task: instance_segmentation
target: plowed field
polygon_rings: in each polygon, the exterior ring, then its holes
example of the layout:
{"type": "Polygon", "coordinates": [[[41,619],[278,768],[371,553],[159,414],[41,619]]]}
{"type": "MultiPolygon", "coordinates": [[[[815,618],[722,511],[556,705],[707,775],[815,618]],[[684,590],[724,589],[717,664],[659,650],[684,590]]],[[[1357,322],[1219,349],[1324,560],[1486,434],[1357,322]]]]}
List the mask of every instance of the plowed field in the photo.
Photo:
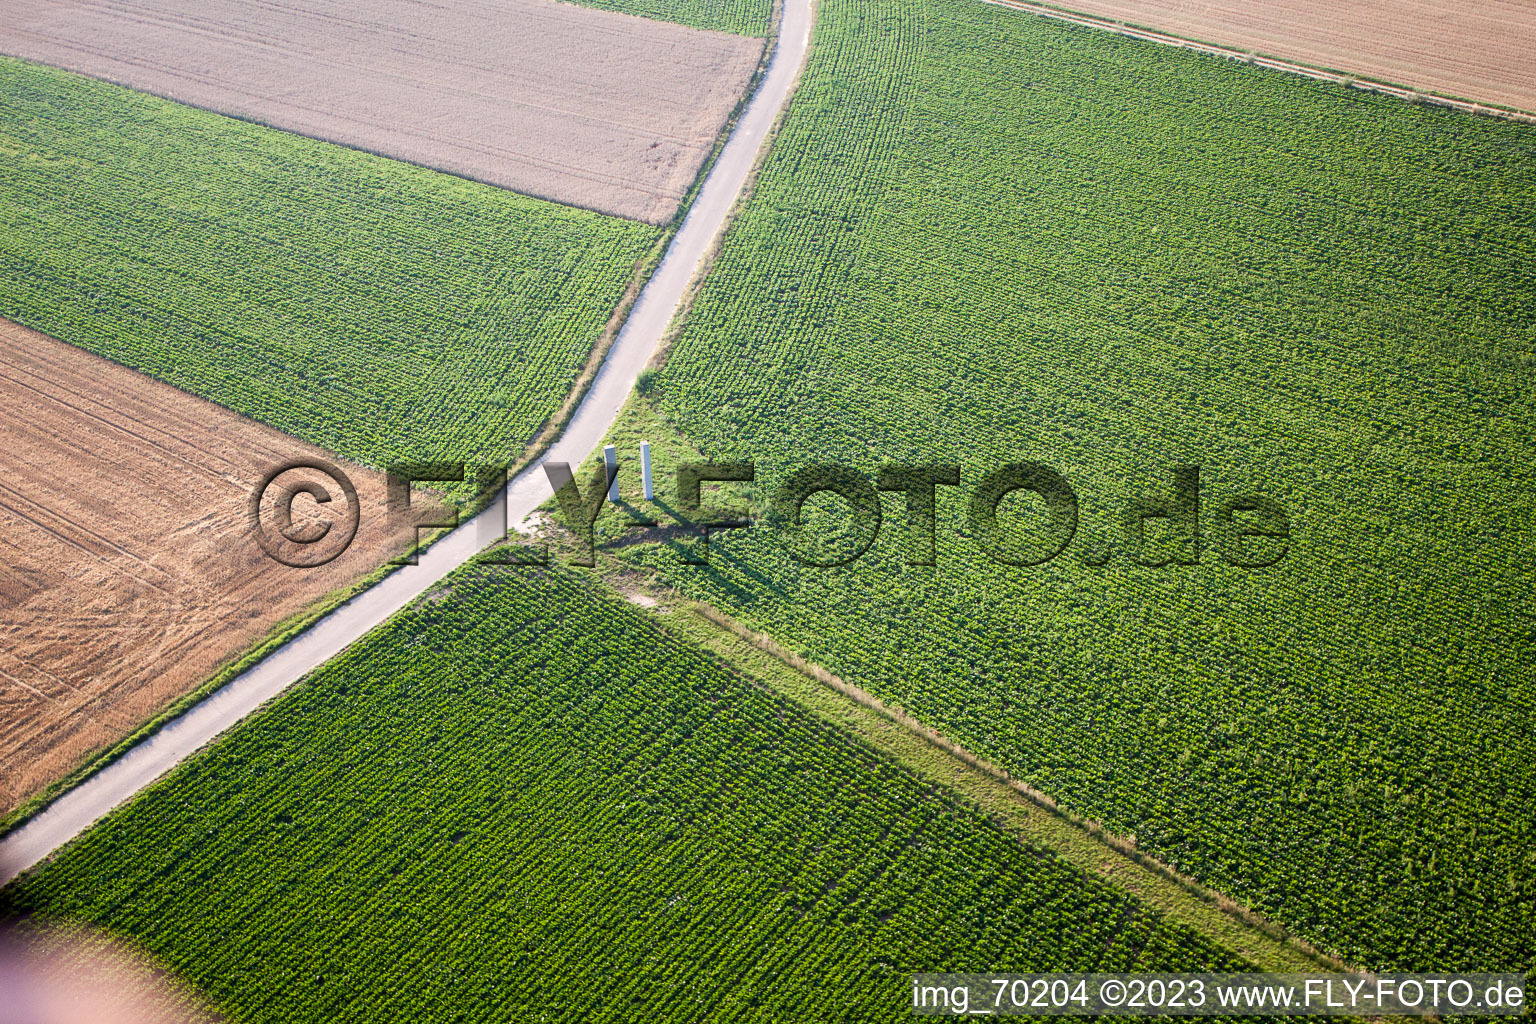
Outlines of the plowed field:
{"type": "MultiPolygon", "coordinates": [[[[384,526],[382,476],[349,464],[342,467],[357,489],[361,519],[354,544],[320,569],[289,568],[266,557],[251,536],[247,502],[269,468],[301,457],[336,461],[323,451],[105,360],[6,321],[0,321],[0,553],[0,784],[0,811],[8,811],[78,764],[87,754],[119,739],[298,610],[369,571],[392,554],[384,526]]],[[[295,523],[303,528],[306,510],[318,519],[319,508],[302,497],[295,504],[295,523]]]]}

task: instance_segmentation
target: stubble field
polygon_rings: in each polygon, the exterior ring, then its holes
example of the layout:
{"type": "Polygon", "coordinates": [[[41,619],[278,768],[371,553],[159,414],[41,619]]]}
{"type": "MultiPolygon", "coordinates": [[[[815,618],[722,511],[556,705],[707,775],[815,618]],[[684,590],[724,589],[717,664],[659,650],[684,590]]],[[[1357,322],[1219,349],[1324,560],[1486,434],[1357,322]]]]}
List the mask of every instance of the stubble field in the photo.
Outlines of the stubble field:
{"type": "Polygon", "coordinates": [[[1513,0],[1357,0],[1346,5],[1322,0],[1222,0],[1216,3],[1181,0],[1072,0],[1057,6],[1200,40],[1431,91],[1439,94],[1533,111],[1536,103],[1536,5],[1513,0]]]}
{"type": "MultiPolygon", "coordinates": [[[[642,382],[663,422],[614,436],[631,462],[637,440],[718,461],[755,461],[759,512],[788,473],[824,462],[855,467],[872,481],[881,464],[960,464],[962,486],[937,488],[937,567],[909,566],[899,496],[885,495],[886,526],[866,555],[843,567],[800,565],[774,528],[725,531],[702,568],[636,530],[622,557],[912,715],[1062,803],[1352,962],[1406,969],[1527,968],[1536,961],[1536,858],[1528,839],[1536,797],[1532,605],[1532,362],[1536,355],[1532,217],[1536,138],[1528,125],[1431,108],[962,0],[821,0],[815,50],[774,149],[661,367],[642,382]],[[1069,548],[1046,565],[1001,565],[983,547],[966,508],[984,474],[1025,459],[1056,469],[1078,493],[1081,516],[1069,548]],[[1232,567],[1221,552],[1222,502],[1252,490],[1290,512],[1289,554],[1269,569],[1232,567]],[[1177,531],[1126,527],[1131,502],[1171,498],[1176,465],[1200,465],[1202,552],[1174,547],[1177,531]]],[[[671,465],[655,476],[667,503],[678,501],[671,465]]]]}
{"type": "Polygon", "coordinates": [[[657,224],[670,220],[757,63],[762,40],[540,0],[512,0],[492,7],[464,0],[426,5],[412,0],[353,0],[339,4],[248,5],[234,2],[21,0],[0,24],[0,51],[96,77],[200,107],[461,175],[539,197],[657,224]]]}
{"type": "MultiPolygon", "coordinates": [[[[358,489],[361,519],[356,540],[345,553],[321,569],[288,568],[266,557],[249,534],[248,497],[269,468],[296,458],[334,457],[213,404],[4,320],[0,322],[0,522],[0,762],[0,812],[9,812],[98,749],[119,739],[291,616],[397,553],[384,524],[382,475],[350,465],[343,468],[358,489]]],[[[303,529],[306,510],[320,511],[301,498],[295,505],[296,525],[303,529]]]]}

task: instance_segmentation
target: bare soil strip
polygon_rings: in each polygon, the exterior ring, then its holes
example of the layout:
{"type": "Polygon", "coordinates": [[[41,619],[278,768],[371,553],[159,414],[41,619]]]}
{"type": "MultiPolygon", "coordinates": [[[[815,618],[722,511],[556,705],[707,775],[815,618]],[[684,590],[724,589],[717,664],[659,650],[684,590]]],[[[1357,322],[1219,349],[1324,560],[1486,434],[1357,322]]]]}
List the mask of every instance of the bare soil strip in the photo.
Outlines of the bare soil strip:
{"type": "MultiPolygon", "coordinates": [[[[304,607],[371,571],[402,547],[384,531],[383,478],[225,409],[28,329],[0,319],[0,513],[0,764],[0,813],[12,810],[101,748],[114,743],[304,607]],[[249,496],[270,467],[298,458],[319,458],[342,467],[358,489],[361,519],[355,543],[330,565],[313,569],[288,568],[266,557],[249,533],[249,496]]],[[[301,527],[309,498],[294,504],[301,527]]]]}
{"type": "Polygon", "coordinates": [[[1308,0],[1070,0],[1071,9],[1023,0],[984,0],[994,4],[1159,43],[1246,61],[1257,65],[1415,100],[1428,99],[1469,112],[1501,115],[1536,124],[1536,31],[1536,4],[1517,0],[1360,0],[1345,4],[1308,0]]]}
{"type": "Polygon", "coordinates": [[[246,3],[241,0],[12,0],[0,25],[0,52],[46,63],[204,108],[461,175],[543,198],[653,223],[671,220],[757,64],[764,41],[543,0],[349,0],[246,3]]]}

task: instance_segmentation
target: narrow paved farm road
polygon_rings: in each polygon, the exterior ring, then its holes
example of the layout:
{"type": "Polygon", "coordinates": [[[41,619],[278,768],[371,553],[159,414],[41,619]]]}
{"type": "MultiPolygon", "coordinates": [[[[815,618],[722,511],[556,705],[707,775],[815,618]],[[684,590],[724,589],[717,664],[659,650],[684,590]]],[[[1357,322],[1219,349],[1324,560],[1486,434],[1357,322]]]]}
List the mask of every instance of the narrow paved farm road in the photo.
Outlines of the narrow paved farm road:
{"type": "MultiPolygon", "coordinates": [[[[495,507],[449,534],[421,556],[419,565],[402,569],[332,613],[64,795],[0,843],[0,886],[38,863],[297,680],[348,647],[480,551],[495,507]]],[[[809,44],[814,0],[786,0],[783,20],[769,67],[660,265],[637,300],[626,323],[567,428],[542,459],[509,483],[506,511],[511,522],[518,523],[552,495],[542,467],[544,460],[578,465],[594,451],[613,422],[655,349],[743,188],[773,123],[790,97],[809,44]]]]}

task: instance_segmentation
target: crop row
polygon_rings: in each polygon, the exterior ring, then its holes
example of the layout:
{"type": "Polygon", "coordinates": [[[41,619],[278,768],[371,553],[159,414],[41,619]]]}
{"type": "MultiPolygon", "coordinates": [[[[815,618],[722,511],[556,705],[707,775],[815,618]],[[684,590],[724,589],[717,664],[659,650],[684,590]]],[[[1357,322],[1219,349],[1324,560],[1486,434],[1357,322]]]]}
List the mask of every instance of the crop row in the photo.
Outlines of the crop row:
{"type": "Polygon", "coordinates": [[[763,37],[768,34],[773,5],[771,0],[569,0],[578,4],[681,24],[700,29],[719,31],[748,36],[763,37]]]}
{"type": "Polygon", "coordinates": [[[909,972],[920,970],[1196,968],[1237,964],[1187,931],[1163,923],[1127,896],[1009,838],[920,779],[667,635],[572,573],[467,569],[384,627],[0,896],[0,911],[93,922],[130,936],[192,980],[233,1020],[535,1019],[543,1012],[581,1020],[905,1019],[909,972]]]}
{"type": "MultiPolygon", "coordinates": [[[[872,478],[883,463],[961,465],[961,487],[939,490],[937,569],[907,566],[901,530],[884,530],[871,552],[846,568],[800,565],[767,528],[721,533],[711,567],[686,566],[668,544],[625,543],[615,549],[912,713],[1070,806],[1350,958],[1381,967],[1523,969],[1536,965],[1536,727],[1536,560],[1536,395],[1529,386],[1536,330],[1536,139],[1529,127],[1426,108],[1037,19],[966,0],[825,0],[809,65],[768,163],[647,396],[698,457],[755,461],[759,504],[787,473],[818,462],[851,466],[872,478]],[[1175,465],[1199,465],[1210,493],[1266,493],[1291,513],[1290,553],[1266,571],[1232,569],[1209,546],[1199,564],[1148,569],[1130,558],[1119,511],[1134,498],[1170,496],[1175,465]],[[995,565],[967,533],[965,497],[988,468],[1025,460],[1058,469],[1083,499],[1078,533],[1063,557],[1033,569],[995,565]]],[[[883,496],[885,521],[903,521],[900,495],[883,496]]]]}

